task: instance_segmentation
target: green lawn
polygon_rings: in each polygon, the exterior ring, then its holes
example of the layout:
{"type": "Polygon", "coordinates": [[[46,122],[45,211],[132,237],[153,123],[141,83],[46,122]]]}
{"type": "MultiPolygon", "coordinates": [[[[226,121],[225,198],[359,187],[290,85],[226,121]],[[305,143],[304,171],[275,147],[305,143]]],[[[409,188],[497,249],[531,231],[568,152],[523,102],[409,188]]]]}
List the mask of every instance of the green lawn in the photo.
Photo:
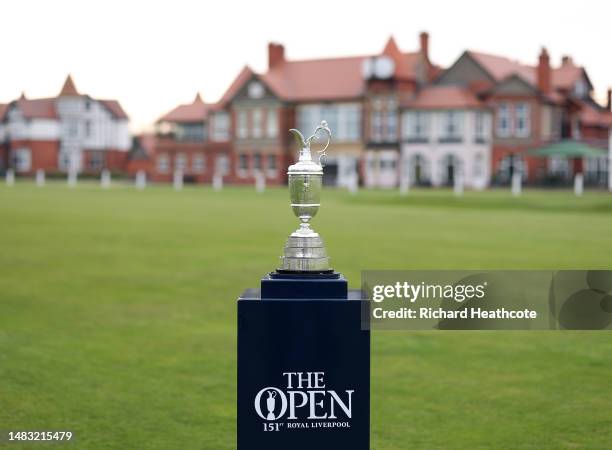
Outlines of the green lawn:
{"type": "MultiPolygon", "coordinates": [[[[244,287],[257,287],[260,276],[276,267],[286,237],[296,226],[284,188],[257,194],[250,188],[214,192],[201,187],[175,192],[169,187],[155,187],[139,192],[128,186],[103,191],[91,183],[70,191],[63,183],[40,188],[19,181],[13,188],[0,185],[0,429],[68,429],[76,431],[75,449],[231,449],[235,447],[236,299],[244,287]]],[[[374,332],[372,352],[372,448],[378,450],[407,449],[612,449],[612,336],[605,332],[430,332],[374,332]]],[[[517,200],[504,191],[469,193],[457,200],[449,191],[415,191],[403,198],[395,192],[361,192],[355,197],[340,191],[324,191],[322,208],[313,225],[324,236],[335,268],[347,275],[353,288],[360,285],[360,269],[400,268],[610,268],[612,249],[612,195],[588,192],[582,199],[563,192],[528,191],[517,200]]]]}

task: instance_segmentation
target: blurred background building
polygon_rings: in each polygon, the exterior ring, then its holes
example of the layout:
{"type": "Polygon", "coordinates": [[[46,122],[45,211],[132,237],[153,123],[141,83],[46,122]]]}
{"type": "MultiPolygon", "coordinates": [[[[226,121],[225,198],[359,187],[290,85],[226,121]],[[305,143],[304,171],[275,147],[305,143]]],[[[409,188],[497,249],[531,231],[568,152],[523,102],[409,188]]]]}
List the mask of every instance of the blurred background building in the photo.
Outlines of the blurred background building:
{"type": "Polygon", "coordinates": [[[0,167],[12,167],[17,174],[30,175],[40,169],[49,173],[75,171],[95,174],[105,168],[120,172],[126,169],[127,155],[131,145],[131,138],[128,126],[128,118],[118,101],[96,99],[78,92],[72,79],[69,75],[57,97],[30,99],[24,94],[7,105],[0,105],[0,136],[3,151],[0,160],[0,167]]]}
{"type": "Polygon", "coordinates": [[[391,36],[379,54],[311,60],[288,60],[283,44],[268,44],[268,70],[260,74],[244,66],[217,103],[206,103],[198,93],[192,103],[180,105],[158,118],[154,133],[137,136],[131,144],[127,126],[127,117],[116,100],[98,100],[79,94],[69,76],[58,97],[49,99],[19,99],[0,107],[1,164],[25,175],[37,170],[65,171],[72,167],[81,172],[97,173],[105,168],[132,174],[141,169],[154,181],[170,181],[178,170],[187,182],[210,183],[215,174],[234,184],[252,184],[259,174],[270,184],[286,183],[286,168],[294,161],[295,147],[286,130],[293,127],[309,132],[324,118],[334,133],[334,147],[325,160],[325,185],[395,188],[405,176],[412,185],[452,185],[460,174],[466,187],[480,190],[490,185],[510,183],[513,174],[520,173],[526,183],[568,182],[580,172],[591,185],[606,185],[608,176],[608,146],[612,121],[610,89],[606,105],[599,105],[592,97],[593,87],[586,70],[566,55],[556,64],[550,60],[546,48],[535,54],[533,66],[503,57],[467,50],[446,69],[429,59],[429,34],[421,33],[413,51],[402,51],[391,36]],[[567,151],[569,143],[588,145],[567,151]],[[548,145],[545,157],[536,151],[548,145]]]}

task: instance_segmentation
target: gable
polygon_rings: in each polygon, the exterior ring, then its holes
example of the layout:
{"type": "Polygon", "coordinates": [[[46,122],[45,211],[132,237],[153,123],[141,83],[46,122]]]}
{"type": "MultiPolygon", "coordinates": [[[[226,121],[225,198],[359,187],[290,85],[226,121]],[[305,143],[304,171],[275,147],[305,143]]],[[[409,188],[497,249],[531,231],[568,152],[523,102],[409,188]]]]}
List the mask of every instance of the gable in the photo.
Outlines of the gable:
{"type": "Polygon", "coordinates": [[[521,78],[517,76],[511,76],[501,81],[490,90],[489,93],[490,94],[516,95],[533,95],[538,92],[528,83],[521,78]]]}
{"type": "Polygon", "coordinates": [[[252,75],[238,90],[235,96],[233,97],[232,102],[257,102],[274,100],[278,100],[277,96],[263,80],[258,75],[252,75]]]}
{"type": "Polygon", "coordinates": [[[462,84],[466,85],[478,81],[486,81],[493,82],[495,81],[491,75],[466,52],[465,51],[453,65],[441,74],[437,81],[437,84],[462,84]]]}

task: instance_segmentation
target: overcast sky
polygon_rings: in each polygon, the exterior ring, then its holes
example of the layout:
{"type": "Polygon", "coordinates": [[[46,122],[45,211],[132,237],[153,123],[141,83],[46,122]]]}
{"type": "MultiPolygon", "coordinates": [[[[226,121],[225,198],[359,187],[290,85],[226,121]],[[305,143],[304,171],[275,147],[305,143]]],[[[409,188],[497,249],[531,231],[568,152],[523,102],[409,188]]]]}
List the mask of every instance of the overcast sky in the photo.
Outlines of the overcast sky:
{"type": "Polygon", "coordinates": [[[245,63],[257,70],[265,70],[267,62],[267,42],[283,42],[289,59],[367,54],[380,51],[392,33],[403,51],[417,49],[419,31],[430,32],[430,55],[435,63],[448,67],[466,48],[507,56],[534,65],[541,46],[547,47],[555,66],[563,54],[570,54],[578,64],[586,66],[599,100],[604,101],[606,88],[612,84],[612,26],[612,1],[560,1],[514,0],[509,2],[432,0],[410,1],[301,1],[299,10],[291,7],[299,2],[283,1],[186,1],[180,0],[162,1],[40,1],[21,0],[2,3],[0,10],[0,34],[2,45],[0,72],[0,102],[8,102],[24,91],[28,97],[53,96],[58,93],[67,73],[72,73],[78,90],[94,97],[118,99],[131,117],[133,131],[148,128],[159,116],[179,103],[190,102],[199,90],[207,102],[217,100],[245,63]]]}

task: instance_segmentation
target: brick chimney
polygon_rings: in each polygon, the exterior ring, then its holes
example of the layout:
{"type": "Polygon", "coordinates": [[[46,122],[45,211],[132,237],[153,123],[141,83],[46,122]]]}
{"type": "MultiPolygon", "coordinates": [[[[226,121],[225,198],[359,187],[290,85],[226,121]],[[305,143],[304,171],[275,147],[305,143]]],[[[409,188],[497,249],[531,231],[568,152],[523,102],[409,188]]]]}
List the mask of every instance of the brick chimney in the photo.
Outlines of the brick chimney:
{"type": "Polygon", "coordinates": [[[551,72],[550,61],[549,56],[547,50],[543,47],[539,56],[539,61],[537,71],[537,82],[539,90],[544,93],[549,93],[551,89],[551,72]]]}
{"type": "Polygon", "coordinates": [[[562,65],[565,66],[569,64],[569,65],[573,64],[573,61],[571,56],[567,55],[563,55],[562,58],[562,65]]]}
{"type": "Polygon", "coordinates": [[[284,47],[282,44],[272,43],[272,42],[268,44],[268,66],[269,70],[276,67],[285,61],[284,52],[284,47]]]}
{"type": "Polygon", "coordinates": [[[419,36],[420,40],[420,51],[427,61],[429,61],[429,34],[426,32],[421,32],[419,36]]]}
{"type": "Polygon", "coordinates": [[[608,111],[612,111],[612,88],[608,88],[607,93],[607,101],[606,106],[608,111]]]}

